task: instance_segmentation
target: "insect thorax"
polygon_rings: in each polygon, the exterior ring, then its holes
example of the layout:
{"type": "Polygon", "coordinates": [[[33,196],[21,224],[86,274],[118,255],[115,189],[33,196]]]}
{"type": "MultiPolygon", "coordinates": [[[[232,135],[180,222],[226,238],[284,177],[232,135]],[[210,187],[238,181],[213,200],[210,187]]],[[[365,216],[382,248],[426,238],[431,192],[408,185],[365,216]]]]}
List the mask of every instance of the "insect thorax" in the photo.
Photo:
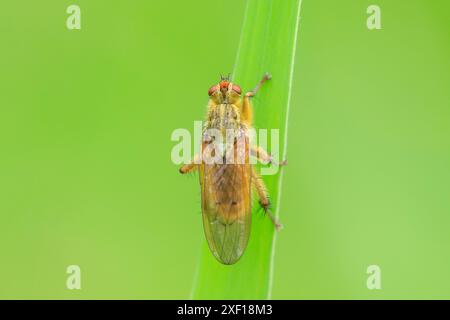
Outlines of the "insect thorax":
{"type": "Polygon", "coordinates": [[[240,115],[239,108],[233,104],[219,104],[214,106],[210,106],[208,113],[207,120],[205,124],[205,129],[217,129],[223,131],[229,129],[243,129],[243,125],[240,120],[240,115]]]}

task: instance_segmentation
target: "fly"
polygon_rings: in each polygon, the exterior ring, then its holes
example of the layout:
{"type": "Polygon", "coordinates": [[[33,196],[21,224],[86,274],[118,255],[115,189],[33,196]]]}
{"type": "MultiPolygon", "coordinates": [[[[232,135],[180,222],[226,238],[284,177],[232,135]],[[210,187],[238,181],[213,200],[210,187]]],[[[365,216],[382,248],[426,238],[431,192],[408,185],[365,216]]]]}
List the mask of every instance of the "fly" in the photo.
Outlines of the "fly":
{"type": "Polygon", "coordinates": [[[260,205],[273,223],[276,229],[280,229],[281,226],[270,211],[270,203],[267,190],[262,179],[250,162],[248,157],[252,156],[265,163],[273,163],[271,155],[261,147],[249,146],[249,139],[248,130],[252,127],[253,114],[250,98],[255,96],[260,87],[271,78],[269,74],[265,75],[253,90],[248,92],[242,97],[240,87],[230,81],[229,77],[222,77],[219,83],[211,87],[208,92],[209,98],[207,116],[203,130],[202,153],[201,161],[195,161],[179,168],[182,174],[198,171],[200,179],[202,203],[202,217],[205,234],[210,250],[218,261],[224,264],[229,265],[236,263],[244,253],[248,243],[251,228],[252,194],[252,188],[258,197],[260,205]],[[220,143],[226,136],[227,146],[223,147],[220,143]],[[228,135],[230,131],[235,133],[231,140],[228,135]]]}

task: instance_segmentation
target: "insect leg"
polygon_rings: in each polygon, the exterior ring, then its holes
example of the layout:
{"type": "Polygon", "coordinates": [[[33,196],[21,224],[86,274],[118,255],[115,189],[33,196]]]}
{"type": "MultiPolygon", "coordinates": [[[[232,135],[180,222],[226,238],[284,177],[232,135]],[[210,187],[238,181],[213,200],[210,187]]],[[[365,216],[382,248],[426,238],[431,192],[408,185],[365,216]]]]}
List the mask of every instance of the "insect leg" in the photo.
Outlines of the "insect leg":
{"type": "Polygon", "coordinates": [[[179,170],[180,173],[183,174],[189,173],[198,170],[199,164],[199,159],[200,159],[199,155],[195,155],[194,160],[194,162],[189,163],[182,166],[179,170]]]}
{"type": "Polygon", "coordinates": [[[198,170],[198,164],[191,163],[189,164],[183,165],[179,170],[180,173],[182,174],[186,174],[198,170]]]}
{"type": "Polygon", "coordinates": [[[264,82],[271,79],[271,77],[267,72],[260,81],[255,87],[252,91],[246,93],[243,99],[243,101],[241,109],[241,117],[242,121],[247,123],[249,125],[253,124],[252,123],[252,108],[250,100],[250,96],[251,97],[255,96],[257,92],[260,88],[264,82]]]}
{"type": "Polygon", "coordinates": [[[265,184],[261,178],[256,172],[254,168],[252,168],[252,182],[257,193],[259,198],[259,202],[261,206],[264,210],[266,214],[267,214],[277,230],[279,231],[282,227],[282,226],[273,215],[270,210],[270,202],[265,184]]]}
{"type": "Polygon", "coordinates": [[[266,81],[271,79],[271,75],[268,73],[266,73],[260,81],[255,87],[252,91],[246,93],[245,97],[251,97],[255,96],[257,92],[260,88],[266,81]]]}
{"type": "Polygon", "coordinates": [[[245,122],[248,126],[251,126],[253,117],[252,107],[249,96],[245,95],[244,100],[243,98],[242,106],[240,111],[241,117],[241,121],[245,122]]]}
{"type": "Polygon", "coordinates": [[[274,160],[273,162],[273,157],[265,150],[262,147],[258,146],[251,146],[251,155],[254,156],[260,161],[264,163],[271,164],[280,165],[278,166],[283,166],[287,165],[287,160],[284,160],[277,164],[274,160]]]}

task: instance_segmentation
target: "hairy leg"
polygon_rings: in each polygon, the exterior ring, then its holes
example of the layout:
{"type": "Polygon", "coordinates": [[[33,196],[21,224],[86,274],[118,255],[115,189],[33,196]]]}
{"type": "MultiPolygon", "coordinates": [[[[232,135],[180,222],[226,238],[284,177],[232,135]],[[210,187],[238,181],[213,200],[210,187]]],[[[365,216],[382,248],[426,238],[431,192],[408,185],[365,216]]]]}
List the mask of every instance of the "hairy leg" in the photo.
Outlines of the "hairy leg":
{"type": "Polygon", "coordinates": [[[259,175],[256,172],[254,168],[252,168],[252,182],[257,194],[259,198],[259,202],[261,206],[264,210],[266,214],[267,214],[277,230],[281,230],[282,226],[273,215],[270,210],[270,201],[269,199],[267,190],[263,181],[259,175]]]}
{"type": "Polygon", "coordinates": [[[265,164],[273,164],[281,166],[283,166],[287,165],[287,160],[284,160],[279,163],[274,162],[272,157],[266,150],[261,147],[257,146],[252,146],[251,149],[251,155],[255,157],[260,161],[265,164]]]}
{"type": "Polygon", "coordinates": [[[241,109],[241,120],[250,126],[252,123],[253,116],[252,107],[250,100],[250,97],[254,97],[264,82],[271,79],[271,77],[267,72],[260,81],[255,87],[252,91],[247,92],[244,97],[241,109]]]}
{"type": "Polygon", "coordinates": [[[199,155],[195,155],[194,160],[194,162],[189,163],[182,166],[179,170],[180,173],[182,174],[186,174],[188,173],[197,171],[199,167],[200,163],[200,159],[199,155]]]}
{"type": "Polygon", "coordinates": [[[181,174],[186,174],[192,172],[194,172],[199,169],[198,168],[199,165],[197,164],[192,163],[184,165],[179,169],[179,171],[181,174]]]}

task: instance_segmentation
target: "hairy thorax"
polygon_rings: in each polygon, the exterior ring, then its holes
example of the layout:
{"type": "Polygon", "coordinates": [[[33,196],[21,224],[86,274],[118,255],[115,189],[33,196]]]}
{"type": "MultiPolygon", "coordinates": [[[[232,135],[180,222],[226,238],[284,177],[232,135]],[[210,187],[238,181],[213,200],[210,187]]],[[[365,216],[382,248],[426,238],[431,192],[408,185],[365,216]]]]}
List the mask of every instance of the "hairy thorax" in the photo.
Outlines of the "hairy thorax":
{"type": "Polygon", "coordinates": [[[225,104],[225,103],[209,107],[205,129],[217,129],[221,131],[224,131],[228,129],[241,129],[242,125],[240,119],[239,109],[236,105],[232,104],[225,104]]]}

